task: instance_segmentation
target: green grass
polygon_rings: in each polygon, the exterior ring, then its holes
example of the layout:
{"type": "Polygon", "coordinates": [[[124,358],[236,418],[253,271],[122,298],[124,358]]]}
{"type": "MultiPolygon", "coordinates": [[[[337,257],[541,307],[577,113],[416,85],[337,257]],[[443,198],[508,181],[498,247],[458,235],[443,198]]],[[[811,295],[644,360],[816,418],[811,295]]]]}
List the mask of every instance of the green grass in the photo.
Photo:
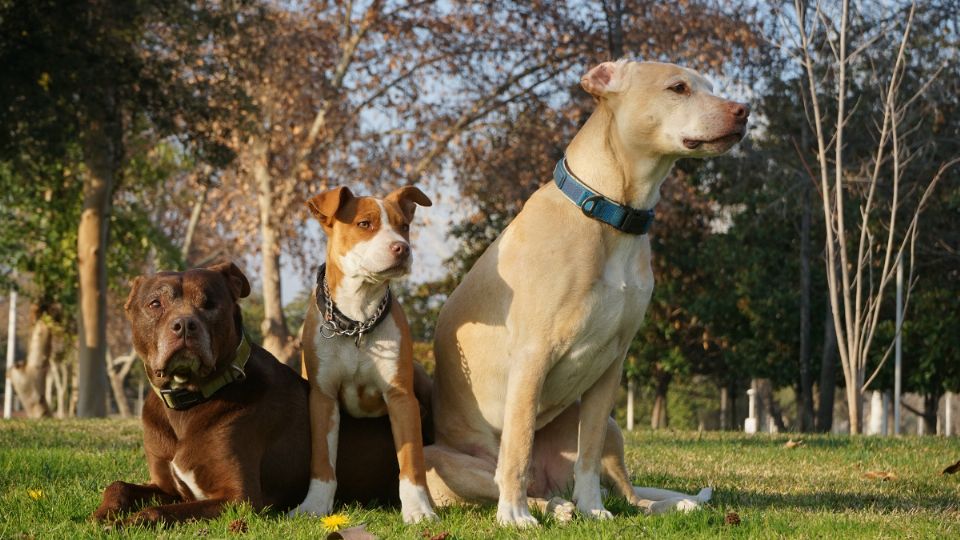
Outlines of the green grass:
{"type": "MultiPolygon", "coordinates": [[[[939,470],[960,458],[960,440],[909,437],[897,439],[835,436],[804,436],[805,445],[791,449],[782,447],[788,436],[747,436],[730,433],[640,433],[628,436],[627,460],[635,484],[693,492],[708,484],[715,488],[714,500],[705,508],[692,513],[650,517],[635,513],[622,500],[608,499],[608,506],[618,517],[606,523],[579,519],[565,525],[548,519],[538,530],[515,531],[496,527],[493,506],[440,509],[441,522],[422,526],[404,526],[396,509],[346,507],[341,510],[382,538],[423,538],[424,531],[450,533],[450,538],[704,538],[727,537],[769,538],[782,537],[835,538],[960,538],[960,476],[940,476],[939,470]],[[892,471],[897,477],[886,482],[864,478],[866,471],[892,471]],[[724,524],[728,512],[738,513],[740,525],[724,524]]],[[[231,522],[242,517],[248,525],[247,538],[323,538],[326,534],[318,520],[304,517],[290,520],[277,514],[256,515],[247,507],[232,508],[218,520],[190,523],[161,530],[128,529],[119,534],[86,519],[98,504],[103,487],[117,479],[142,482],[147,480],[137,420],[35,421],[0,421],[0,538],[41,538],[64,539],[126,536],[138,538],[229,538],[241,536],[230,531],[231,522]],[[28,490],[42,490],[42,496],[34,501],[28,490]]]]}

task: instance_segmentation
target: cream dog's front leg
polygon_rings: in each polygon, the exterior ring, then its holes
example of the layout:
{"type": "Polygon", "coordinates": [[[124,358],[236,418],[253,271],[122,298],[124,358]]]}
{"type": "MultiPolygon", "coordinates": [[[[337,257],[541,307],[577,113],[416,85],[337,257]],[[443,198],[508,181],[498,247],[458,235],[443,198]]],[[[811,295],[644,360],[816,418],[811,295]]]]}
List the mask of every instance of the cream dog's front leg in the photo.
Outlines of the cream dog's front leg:
{"type": "Polygon", "coordinates": [[[606,436],[607,420],[613,407],[617,389],[620,381],[622,366],[622,358],[611,364],[592,387],[585,392],[581,399],[578,441],[578,455],[574,468],[574,488],[573,499],[581,513],[588,517],[603,519],[613,518],[603,505],[600,487],[600,461],[606,436]]]}
{"type": "Polygon", "coordinates": [[[539,397],[542,389],[548,359],[546,354],[518,354],[521,359],[510,374],[505,398],[504,423],[495,478],[499,491],[497,519],[500,524],[524,527],[538,525],[537,520],[530,514],[527,498],[527,478],[532,451],[539,397]]]}

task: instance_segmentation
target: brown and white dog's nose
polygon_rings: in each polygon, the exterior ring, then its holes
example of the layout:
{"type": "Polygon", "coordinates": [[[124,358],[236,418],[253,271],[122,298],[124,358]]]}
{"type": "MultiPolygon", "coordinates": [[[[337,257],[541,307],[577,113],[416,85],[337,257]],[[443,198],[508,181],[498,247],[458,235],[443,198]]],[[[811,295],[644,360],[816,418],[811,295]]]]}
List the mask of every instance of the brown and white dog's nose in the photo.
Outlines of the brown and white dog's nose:
{"type": "Polygon", "coordinates": [[[177,337],[182,338],[190,337],[196,333],[198,329],[198,321],[192,317],[181,317],[174,320],[171,324],[170,329],[177,337]]]}
{"type": "Polygon", "coordinates": [[[749,115],[749,107],[745,104],[733,102],[731,106],[730,113],[738,120],[745,121],[749,115]]]}
{"type": "Polygon", "coordinates": [[[405,242],[396,241],[390,244],[390,250],[396,257],[401,259],[405,258],[409,256],[410,250],[409,245],[405,242]]]}

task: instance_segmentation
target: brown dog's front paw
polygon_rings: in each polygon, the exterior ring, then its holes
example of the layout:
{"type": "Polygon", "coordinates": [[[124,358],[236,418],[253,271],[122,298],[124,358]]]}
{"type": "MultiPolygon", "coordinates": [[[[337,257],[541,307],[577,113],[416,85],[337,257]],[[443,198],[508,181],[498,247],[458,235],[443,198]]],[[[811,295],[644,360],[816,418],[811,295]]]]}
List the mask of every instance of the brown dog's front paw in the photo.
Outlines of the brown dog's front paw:
{"type": "Polygon", "coordinates": [[[148,507],[130,516],[119,524],[125,527],[134,526],[155,527],[164,525],[166,521],[165,516],[163,511],[156,507],[148,507]]]}
{"type": "Polygon", "coordinates": [[[121,481],[116,481],[108,486],[105,490],[103,496],[100,506],[91,514],[91,518],[99,522],[112,521],[116,520],[121,514],[129,510],[129,498],[126,492],[126,484],[121,481]]]}

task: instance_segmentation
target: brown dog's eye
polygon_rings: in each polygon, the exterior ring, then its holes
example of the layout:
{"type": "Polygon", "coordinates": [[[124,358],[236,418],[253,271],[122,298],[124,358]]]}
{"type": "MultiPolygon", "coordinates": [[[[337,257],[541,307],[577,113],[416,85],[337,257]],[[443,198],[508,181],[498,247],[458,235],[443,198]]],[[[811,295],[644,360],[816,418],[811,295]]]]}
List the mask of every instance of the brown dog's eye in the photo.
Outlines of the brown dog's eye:
{"type": "Polygon", "coordinates": [[[689,92],[689,88],[687,84],[683,82],[679,82],[667,88],[677,94],[686,94],[689,92]]]}
{"type": "Polygon", "coordinates": [[[367,229],[371,228],[371,222],[367,220],[364,220],[357,223],[357,226],[363,229],[367,229]]]}
{"type": "Polygon", "coordinates": [[[162,305],[159,299],[154,299],[148,304],[151,308],[155,309],[159,309],[162,305]]]}

